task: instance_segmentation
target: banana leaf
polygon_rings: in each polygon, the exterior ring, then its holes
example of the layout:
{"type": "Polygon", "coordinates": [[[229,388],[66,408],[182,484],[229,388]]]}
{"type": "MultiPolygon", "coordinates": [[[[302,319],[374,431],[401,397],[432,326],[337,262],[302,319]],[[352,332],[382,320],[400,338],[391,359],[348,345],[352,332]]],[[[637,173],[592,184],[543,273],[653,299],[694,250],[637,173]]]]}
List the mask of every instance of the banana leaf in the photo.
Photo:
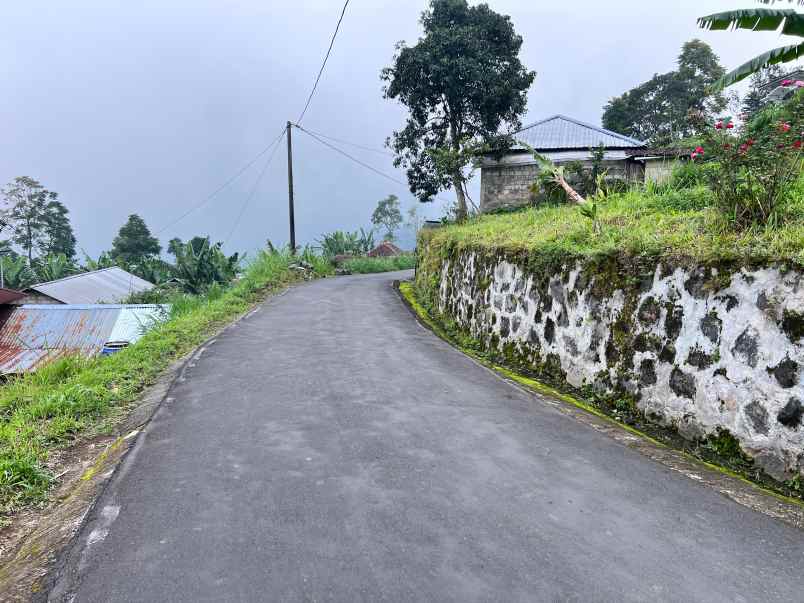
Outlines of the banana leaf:
{"type": "Polygon", "coordinates": [[[705,16],[698,19],[698,24],[700,28],[712,30],[745,29],[755,31],[774,31],[780,28],[782,34],[804,37],[804,14],[797,13],[794,9],[773,9],[758,8],[754,9],[744,9],[728,11],[705,16]]]}
{"type": "Polygon", "coordinates": [[[798,44],[785,46],[773,49],[762,54],[752,59],[725,75],[719,80],[713,84],[712,89],[715,92],[742,80],[763,68],[770,65],[795,61],[804,55],[804,42],[798,44]]]}

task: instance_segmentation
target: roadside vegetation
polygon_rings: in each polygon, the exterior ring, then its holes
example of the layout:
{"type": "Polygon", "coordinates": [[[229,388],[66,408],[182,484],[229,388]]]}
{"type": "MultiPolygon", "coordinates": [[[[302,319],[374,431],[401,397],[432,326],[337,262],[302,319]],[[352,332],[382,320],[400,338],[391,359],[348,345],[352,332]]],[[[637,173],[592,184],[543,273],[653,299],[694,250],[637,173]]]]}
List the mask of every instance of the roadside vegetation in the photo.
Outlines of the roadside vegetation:
{"type": "Polygon", "coordinates": [[[225,324],[249,309],[251,305],[266,295],[301,279],[331,274],[332,270],[328,262],[308,250],[296,258],[286,251],[261,251],[248,265],[239,279],[231,285],[214,283],[198,296],[177,290],[167,301],[173,303],[170,318],[147,333],[135,344],[114,355],[88,359],[70,356],[44,366],[35,373],[13,378],[0,388],[0,520],[24,505],[43,501],[55,478],[49,460],[54,451],[110,426],[115,413],[123,412],[148,385],[152,384],[169,365],[192,350],[225,324]]]}
{"type": "Polygon", "coordinates": [[[342,263],[341,267],[348,272],[355,274],[360,274],[377,273],[411,269],[415,267],[415,255],[408,253],[402,255],[387,257],[362,257],[350,259],[342,263]]]}

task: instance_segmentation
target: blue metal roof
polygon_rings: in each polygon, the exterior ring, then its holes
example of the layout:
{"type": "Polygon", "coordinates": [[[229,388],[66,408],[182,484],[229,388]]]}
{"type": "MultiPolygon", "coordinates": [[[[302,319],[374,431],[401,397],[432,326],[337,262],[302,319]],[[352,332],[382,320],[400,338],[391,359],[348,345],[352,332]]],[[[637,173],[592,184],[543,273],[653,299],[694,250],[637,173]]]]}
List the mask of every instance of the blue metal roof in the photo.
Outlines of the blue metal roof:
{"type": "Polygon", "coordinates": [[[0,375],[33,371],[42,363],[66,354],[80,354],[86,356],[93,356],[101,352],[105,344],[112,341],[130,343],[137,341],[155,323],[167,317],[169,307],[157,305],[25,305],[15,308],[0,329],[0,375]]]}
{"type": "Polygon", "coordinates": [[[514,139],[525,143],[536,150],[580,149],[587,150],[592,147],[598,147],[601,143],[605,147],[611,149],[635,148],[644,147],[646,143],[603,128],[598,127],[561,115],[556,115],[527,126],[514,134],[514,139]]]}

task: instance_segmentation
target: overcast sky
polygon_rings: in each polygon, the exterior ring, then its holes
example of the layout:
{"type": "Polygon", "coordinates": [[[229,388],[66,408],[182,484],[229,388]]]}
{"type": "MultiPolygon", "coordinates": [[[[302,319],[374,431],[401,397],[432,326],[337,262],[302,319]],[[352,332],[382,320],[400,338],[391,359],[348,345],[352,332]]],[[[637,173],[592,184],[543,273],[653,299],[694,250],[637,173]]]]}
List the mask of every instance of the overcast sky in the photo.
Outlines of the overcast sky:
{"type": "MultiPolygon", "coordinates": [[[[112,238],[129,213],[139,213],[156,233],[210,194],[266,146],[288,119],[296,120],[310,90],[342,6],[341,0],[72,0],[4,0],[0,5],[0,182],[22,175],[32,176],[57,193],[69,209],[80,245],[93,256],[110,247],[112,238]]],[[[526,123],[560,112],[598,125],[607,99],[673,67],[682,43],[697,36],[710,43],[726,67],[732,67],[781,41],[776,33],[706,32],[696,29],[696,16],[742,6],[734,0],[576,0],[568,3],[531,0],[490,0],[492,9],[511,16],[517,32],[524,37],[522,61],[539,74],[530,92],[526,123]]],[[[387,136],[404,122],[404,109],[382,98],[379,71],[390,63],[397,40],[415,41],[421,31],[417,20],[426,0],[352,0],[324,76],[303,124],[311,130],[379,149],[387,136]]],[[[321,232],[367,226],[376,201],[390,193],[398,194],[407,208],[415,202],[405,187],[389,182],[297,132],[294,136],[297,240],[311,243],[321,232]]],[[[258,163],[207,205],[159,234],[161,240],[204,234],[225,242],[228,250],[255,250],[270,238],[275,244],[288,242],[285,148],[278,152],[236,229],[234,224],[263,164],[258,163]]],[[[404,179],[387,156],[344,147],[371,165],[404,179]]],[[[421,206],[429,217],[440,217],[441,206],[421,206]]]]}

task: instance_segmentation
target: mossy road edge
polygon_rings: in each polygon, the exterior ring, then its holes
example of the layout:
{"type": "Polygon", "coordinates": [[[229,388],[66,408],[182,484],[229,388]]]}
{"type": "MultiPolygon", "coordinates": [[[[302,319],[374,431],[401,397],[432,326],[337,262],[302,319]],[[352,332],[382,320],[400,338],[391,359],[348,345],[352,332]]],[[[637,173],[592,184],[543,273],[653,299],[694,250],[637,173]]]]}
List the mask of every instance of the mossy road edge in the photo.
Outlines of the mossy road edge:
{"type": "Polygon", "coordinates": [[[395,281],[393,285],[404,304],[421,325],[483,367],[510,384],[533,395],[539,402],[544,403],[602,433],[698,483],[716,491],[737,503],[785,522],[800,529],[804,529],[804,503],[762,487],[730,470],[697,458],[690,454],[674,448],[633,427],[619,422],[579,399],[559,391],[534,379],[519,374],[509,368],[491,362],[459,344],[429,313],[416,297],[413,283],[406,281],[395,281]]]}

